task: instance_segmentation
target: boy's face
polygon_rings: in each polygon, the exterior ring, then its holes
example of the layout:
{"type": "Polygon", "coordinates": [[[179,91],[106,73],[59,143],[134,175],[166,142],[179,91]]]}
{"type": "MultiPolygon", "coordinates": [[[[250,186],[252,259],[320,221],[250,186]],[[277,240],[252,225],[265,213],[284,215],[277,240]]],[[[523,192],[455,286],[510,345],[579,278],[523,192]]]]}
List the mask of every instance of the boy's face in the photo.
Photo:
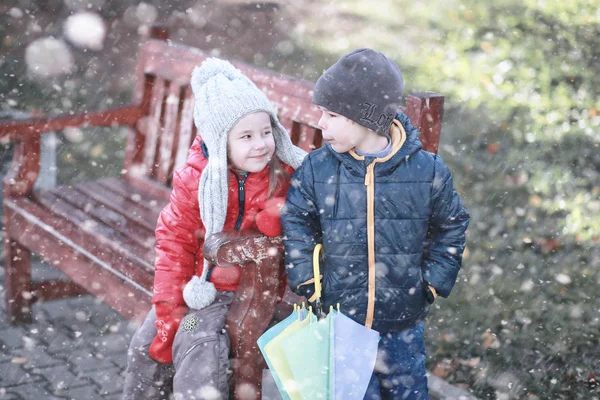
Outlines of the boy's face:
{"type": "Polygon", "coordinates": [[[324,140],[331,145],[332,149],[338,153],[344,153],[361,145],[367,138],[370,132],[368,129],[345,117],[339,114],[332,112],[325,108],[319,106],[322,113],[321,117],[318,122],[318,125],[321,129],[324,140]]]}
{"type": "Polygon", "coordinates": [[[259,172],[263,170],[271,159],[275,151],[275,145],[270,117],[266,112],[255,112],[245,116],[230,130],[227,141],[228,151],[228,160],[230,165],[236,169],[248,172],[259,172]]]}

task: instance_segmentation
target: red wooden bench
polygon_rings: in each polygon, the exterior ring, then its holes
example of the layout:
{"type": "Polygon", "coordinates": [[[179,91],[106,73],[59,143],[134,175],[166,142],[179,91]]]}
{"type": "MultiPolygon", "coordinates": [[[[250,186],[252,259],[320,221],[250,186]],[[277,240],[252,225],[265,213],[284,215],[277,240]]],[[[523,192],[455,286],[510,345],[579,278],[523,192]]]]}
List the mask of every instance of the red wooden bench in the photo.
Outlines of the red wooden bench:
{"type": "MultiPolygon", "coordinates": [[[[142,319],[151,307],[154,253],[154,229],[159,213],[168,201],[173,170],[184,164],[188,149],[197,133],[192,118],[193,98],[189,84],[190,72],[208,56],[200,49],[166,43],[167,30],[154,26],[149,39],[140,46],[137,67],[137,84],[130,106],[84,114],[34,118],[22,121],[0,122],[0,140],[14,142],[14,156],[10,171],[5,178],[3,197],[6,258],[5,272],[7,312],[12,323],[29,323],[33,303],[88,293],[95,296],[127,318],[142,319]],[[124,173],[120,176],[74,185],[34,191],[33,187],[40,169],[40,136],[46,132],[63,130],[68,127],[117,126],[129,126],[124,173]],[[31,252],[37,254],[68,276],[71,280],[31,281],[31,252]]],[[[208,258],[221,265],[245,265],[239,291],[229,313],[228,324],[234,361],[234,397],[238,398],[241,385],[250,384],[244,390],[246,399],[249,387],[259,398],[262,371],[266,366],[255,343],[276,315],[285,316],[291,302],[299,300],[288,290],[282,302],[276,289],[284,273],[281,238],[267,238],[254,231],[220,233],[205,241],[204,250],[208,258]]],[[[293,142],[308,151],[321,145],[321,136],[317,126],[319,112],[311,102],[312,83],[237,62],[232,62],[257,84],[277,107],[281,121],[290,132],[293,142]]],[[[440,133],[443,109],[443,96],[433,93],[419,93],[408,96],[405,111],[420,130],[425,149],[436,153],[440,133]]]]}

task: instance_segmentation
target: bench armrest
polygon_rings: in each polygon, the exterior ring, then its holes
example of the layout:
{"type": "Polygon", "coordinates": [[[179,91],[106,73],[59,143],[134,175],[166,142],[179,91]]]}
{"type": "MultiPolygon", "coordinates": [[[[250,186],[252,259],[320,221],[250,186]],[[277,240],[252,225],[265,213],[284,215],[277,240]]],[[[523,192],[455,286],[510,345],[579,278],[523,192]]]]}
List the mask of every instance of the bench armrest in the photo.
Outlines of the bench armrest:
{"type": "Polygon", "coordinates": [[[108,126],[121,125],[134,126],[143,113],[141,107],[136,105],[131,105],[123,107],[92,113],[46,117],[36,117],[21,119],[0,121],[0,144],[14,142],[13,158],[10,168],[3,181],[4,198],[26,196],[30,195],[39,174],[41,145],[40,138],[43,133],[63,130],[69,127],[108,126]]]}
{"type": "Polygon", "coordinates": [[[59,131],[69,127],[76,127],[126,125],[133,126],[142,115],[142,108],[138,105],[130,105],[122,107],[110,109],[102,111],[82,114],[35,117],[23,119],[4,121],[0,121],[0,143],[6,143],[18,140],[25,140],[35,138],[46,132],[59,131]]]}
{"type": "Polygon", "coordinates": [[[283,250],[282,241],[281,237],[269,237],[265,236],[256,229],[243,229],[245,230],[221,232],[211,235],[205,239],[203,250],[204,257],[211,262],[222,267],[229,267],[239,265],[243,265],[251,262],[259,264],[264,260],[268,258],[272,258],[282,254],[283,250]]]}

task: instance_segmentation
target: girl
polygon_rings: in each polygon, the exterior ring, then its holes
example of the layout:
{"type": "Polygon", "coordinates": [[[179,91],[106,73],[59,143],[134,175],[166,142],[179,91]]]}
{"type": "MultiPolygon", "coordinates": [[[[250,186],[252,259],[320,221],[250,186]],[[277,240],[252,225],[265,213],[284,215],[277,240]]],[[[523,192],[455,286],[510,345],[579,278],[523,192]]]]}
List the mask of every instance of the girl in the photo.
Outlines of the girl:
{"type": "Polygon", "coordinates": [[[292,144],[286,130],[281,125],[269,100],[250,80],[228,62],[212,58],[206,61],[192,72],[191,84],[195,99],[194,118],[199,134],[190,149],[186,165],[174,173],[170,203],[161,211],[156,230],[156,256],[153,301],[154,306],[134,336],[130,345],[123,399],[151,399],[168,398],[171,391],[178,397],[189,399],[228,399],[229,338],[224,330],[226,315],[239,281],[240,269],[209,266],[202,253],[203,240],[212,233],[255,226],[265,234],[275,236],[281,233],[277,204],[281,204],[289,186],[289,176],[301,163],[306,153],[292,144]]]}

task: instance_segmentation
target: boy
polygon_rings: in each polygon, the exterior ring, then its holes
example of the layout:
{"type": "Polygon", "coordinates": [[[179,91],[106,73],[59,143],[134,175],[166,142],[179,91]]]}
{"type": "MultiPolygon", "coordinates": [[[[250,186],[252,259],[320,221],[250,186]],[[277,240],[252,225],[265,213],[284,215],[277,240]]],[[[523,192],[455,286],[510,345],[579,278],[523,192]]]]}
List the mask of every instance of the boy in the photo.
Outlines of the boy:
{"type": "Polygon", "coordinates": [[[369,49],[358,49],[344,56],[321,76],[315,85],[313,101],[323,111],[319,123],[326,146],[310,153],[294,174],[282,215],[285,242],[287,278],[293,290],[313,302],[314,284],[312,254],[316,243],[324,243],[324,259],[322,271],[323,301],[326,309],[339,302],[343,313],[381,334],[377,364],[365,399],[391,398],[428,399],[423,338],[424,319],[437,295],[448,297],[461,265],[469,216],[453,186],[451,173],[439,156],[423,151],[417,129],[412,126],[407,116],[397,111],[402,98],[403,80],[399,67],[382,54],[369,49]]]}

